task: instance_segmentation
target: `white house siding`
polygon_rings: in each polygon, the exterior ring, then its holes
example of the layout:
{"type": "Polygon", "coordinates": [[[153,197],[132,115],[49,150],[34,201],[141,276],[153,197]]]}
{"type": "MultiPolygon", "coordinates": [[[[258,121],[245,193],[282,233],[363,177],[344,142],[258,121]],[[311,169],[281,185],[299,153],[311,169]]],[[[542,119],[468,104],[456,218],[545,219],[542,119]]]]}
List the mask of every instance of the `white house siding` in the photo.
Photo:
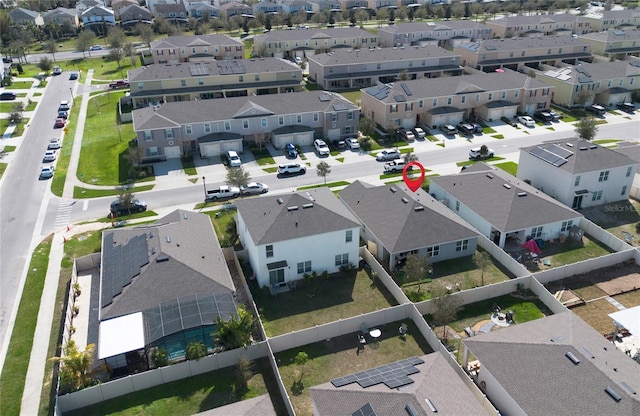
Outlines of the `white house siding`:
{"type": "Polygon", "coordinates": [[[483,390],[487,396],[489,398],[496,408],[500,409],[500,414],[505,415],[525,415],[526,413],[508,393],[485,367],[481,367],[478,375],[479,385],[482,381],[486,387],[483,390]]]}

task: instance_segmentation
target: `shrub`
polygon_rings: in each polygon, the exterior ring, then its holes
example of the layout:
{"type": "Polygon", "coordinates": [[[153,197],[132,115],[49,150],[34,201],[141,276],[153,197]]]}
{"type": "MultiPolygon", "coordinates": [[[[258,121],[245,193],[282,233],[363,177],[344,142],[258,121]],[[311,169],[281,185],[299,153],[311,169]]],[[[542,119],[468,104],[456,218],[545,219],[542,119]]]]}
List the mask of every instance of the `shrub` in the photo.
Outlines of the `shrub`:
{"type": "Polygon", "coordinates": [[[640,222],[639,222],[637,224],[636,222],[635,230],[636,228],[636,233],[640,233],[640,222]]]}
{"type": "Polygon", "coordinates": [[[159,367],[165,366],[168,365],[168,356],[166,350],[165,350],[161,348],[156,348],[152,351],[151,356],[151,360],[154,366],[159,367]]]}

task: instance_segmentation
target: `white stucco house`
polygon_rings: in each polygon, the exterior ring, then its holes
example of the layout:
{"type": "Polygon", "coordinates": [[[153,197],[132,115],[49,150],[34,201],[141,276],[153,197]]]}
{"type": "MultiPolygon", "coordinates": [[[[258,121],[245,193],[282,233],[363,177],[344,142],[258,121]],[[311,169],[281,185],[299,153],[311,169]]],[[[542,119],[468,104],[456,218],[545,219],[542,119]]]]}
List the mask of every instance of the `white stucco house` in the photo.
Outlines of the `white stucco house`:
{"type": "Polygon", "coordinates": [[[476,229],[503,249],[506,243],[510,246],[519,246],[527,241],[529,237],[546,241],[559,238],[561,233],[568,237],[574,226],[579,228],[582,215],[564,205],[537,189],[502,170],[479,161],[459,174],[430,177],[430,192],[433,196],[459,215],[476,229]]]}
{"type": "Polygon", "coordinates": [[[628,199],[631,189],[637,165],[636,161],[626,155],[582,139],[576,138],[567,140],[550,141],[538,145],[522,148],[520,154],[517,175],[519,179],[531,181],[531,185],[573,209],[580,209],[616,201],[628,199]]]}
{"type": "Polygon", "coordinates": [[[308,191],[270,197],[247,198],[237,201],[237,230],[255,277],[260,287],[269,286],[273,289],[303,278],[307,274],[339,271],[342,266],[358,265],[359,235],[360,225],[356,218],[338,198],[326,186],[308,191]]]}

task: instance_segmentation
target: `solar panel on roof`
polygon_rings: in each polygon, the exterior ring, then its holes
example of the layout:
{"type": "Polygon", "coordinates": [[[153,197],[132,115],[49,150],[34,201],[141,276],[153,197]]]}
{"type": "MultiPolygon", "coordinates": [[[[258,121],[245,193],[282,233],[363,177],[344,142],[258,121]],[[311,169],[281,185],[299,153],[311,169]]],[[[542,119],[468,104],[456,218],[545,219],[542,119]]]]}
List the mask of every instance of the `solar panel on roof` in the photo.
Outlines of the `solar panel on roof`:
{"type": "Polygon", "coordinates": [[[567,160],[563,158],[540,147],[535,148],[530,150],[529,153],[538,158],[552,165],[557,167],[561,166],[567,162],[567,160]]]}
{"type": "Polygon", "coordinates": [[[350,415],[353,416],[377,416],[376,412],[375,412],[370,404],[371,403],[367,403],[359,409],[350,415]]]}
{"type": "Polygon", "coordinates": [[[396,101],[397,102],[406,102],[406,97],[403,95],[398,95],[394,96],[394,98],[396,101]]]}
{"type": "Polygon", "coordinates": [[[210,75],[210,72],[209,67],[200,63],[195,63],[197,64],[193,64],[189,65],[189,70],[191,75],[193,76],[210,75]]]}
{"type": "Polygon", "coordinates": [[[412,358],[391,363],[354,374],[332,380],[331,383],[336,387],[341,387],[356,382],[362,387],[365,388],[382,383],[386,385],[390,388],[397,388],[414,382],[408,375],[417,373],[420,371],[414,366],[425,362],[417,356],[412,358]]]}
{"type": "Polygon", "coordinates": [[[566,159],[574,154],[573,152],[569,150],[557,145],[558,144],[553,144],[545,149],[561,157],[566,159]]]}
{"type": "Polygon", "coordinates": [[[341,111],[346,110],[349,108],[346,104],[342,103],[335,103],[337,104],[333,104],[332,106],[335,111],[341,111]]]}
{"type": "Polygon", "coordinates": [[[331,100],[331,98],[330,96],[326,94],[323,94],[319,96],[319,100],[322,102],[326,102],[331,100]]]}
{"type": "Polygon", "coordinates": [[[406,84],[407,83],[402,83],[400,84],[402,88],[407,96],[411,96],[412,94],[411,90],[409,88],[406,84]]]}

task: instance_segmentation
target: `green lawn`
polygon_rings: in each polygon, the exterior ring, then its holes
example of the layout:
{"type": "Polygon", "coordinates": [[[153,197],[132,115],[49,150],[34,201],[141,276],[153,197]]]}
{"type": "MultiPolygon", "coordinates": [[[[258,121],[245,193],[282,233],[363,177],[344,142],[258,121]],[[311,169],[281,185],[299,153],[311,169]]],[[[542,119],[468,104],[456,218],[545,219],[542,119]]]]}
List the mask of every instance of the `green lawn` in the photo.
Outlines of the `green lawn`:
{"type": "MultiPolygon", "coordinates": [[[[119,191],[116,189],[93,189],[75,186],[74,189],[74,198],[78,199],[87,198],[95,198],[107,196],[113,196],[118,195],[119,191]]],[[[132,193],[147,191],[153,189],[154,185],[148,185],[144,186],[139,186],[131,188],[132,193]]]]}
{"type": "MultiPolygon", "coordinates": [[[[460,167],[465,166],[471,165],[478,162],[478,160],[465,160],[467,161],[457,162],[456,165],[460,167]]],[[[504,158],[502,157],[490,157],[492,158],[487,158],[482,161],[488,162],[495,161],[504,160],[504,158]]]]}
{"type": "Polygon", "coordinates": [[[10,86],[6,86],[5,89],[9,90],[18,89],[29,89],[33,86],[33,81],[14,81],[10,86]]]}
{"type": "Polygon", "coordinates": [[[563,243],[547,243],[543,248],[541,259],[550,259],[552,268],[602,256],[614,252],[597,241],[591,239],[586,235],[581,243],[569,238],[563,243]]]}
{"type": "MultiPolygon", "coordinates": [[[[16,105],[19,103],[15,102],[0,102],[0,113],[11,113],[16,105]]],[[[25,111],[27,111],[26,108],[25,111]]]]}
{"type": "Polygon", "coordinates": [[[498,163],[493,166],[495,166],[501,169],[514,176],[516,176],[518,164],[514,162],[501,162],[503,163],[498,163]]]}
{"type": "Polygon", "coordinates": [[[0,179],[4,173],[5,172],[8,165],[7,163],[0,163],[0,179]]]}
{"type": "Polygon", "coordinates": [[[339,93],[352,103],[357,105],[361,97],[361,90],[358,90],[354,91],[341,92],[339,93]]]}
{"type": "Polygon", "coordinates": [[[34,335],[49,258],[52,241],[51,235],[37,246],[32,255],[15,322],[3,368],[0,377],[0,390],[2,394],[2,400],[0,400],[0,414],[10,416],[19,414],[26,375],[32,348],[34,335]]]}
{"type": "Polygon", "coordinates": [[[2,151],[8,153],[12,152],[16,150],[16,146],[11,145],[7,145],[2,148],[2,151]]]}
{"type": "Polygon", "coordinates": [[[196,169],[192,154],[190,154],[182,157],[181,160],[183,168],[185,174],[190,176],[197,175],[197,169],[196,169]]]}
{"type": "Polygon", "coordinates": [[[51,190],[54,195],[61,197],[63,193],[69,162],[75,136],[78,115],[76,109],[82,100],[79,96],[74,99],[74,104],[70,113],[67,125],[65,128],[65,132],[64,139],[62,143],[62,147],[59,151],[55,172],[51,185],[51,190]]]}
{"type": "Polygon", "coordinates": [[[268,288],[258,288],[256,280],[250,281],[250,288],[261,315],[263,324],[267,335],[273,336],[337,320],[344,317],[352,316],[385,308],[397,304],[393,298],[379,282],[373,282],[365,271],[355,271],[341,272],[330,275],[327,279],[320,276],[303,281],[299,281],[295,290],[278,294],[275,298],[268,288]]]}
{"type": "Polygon", "coordinates": [[[253,147],[249,149],[253,154],[256,161],[259,166],[271,165],[275,164],[275,161],[267,149],[265,148],[258,149],[257,147],[253,147]]]}
{"type": "Polygon", "coordinates": [[[335,182],[330,182],[326,184],[320,184],[304,186],[300,187],[295,190],[299,191],[313,189],[326,186],[330,188],[335,187],[347,186],[351,183],[347,181],[337,181],[335,182]]]}

